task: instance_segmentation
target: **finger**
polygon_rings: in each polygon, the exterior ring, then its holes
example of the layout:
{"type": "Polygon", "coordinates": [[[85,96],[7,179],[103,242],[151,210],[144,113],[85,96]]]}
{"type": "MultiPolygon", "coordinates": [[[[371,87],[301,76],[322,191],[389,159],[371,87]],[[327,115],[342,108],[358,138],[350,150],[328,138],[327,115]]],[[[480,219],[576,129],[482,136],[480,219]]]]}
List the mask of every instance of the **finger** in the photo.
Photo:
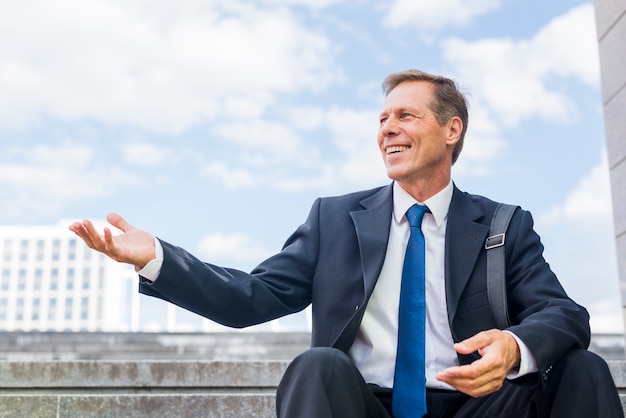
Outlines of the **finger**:
{"type": "Polygon", "coordinates": [[[93,249],[94,248],[93,243],[89,234],[83,223],[79,222],[74,222],[73,224],[69,226],[69,229],[73,232],[80,238],[83,240],[88,247],[93,249]]]}
{"type": "Polygon", "coordinates": [[[98,232],[93,224],[90,220],[84,220],[82,224],[85,231],[85,242],[89,241],[91,243],[90,247],[97,250],[102,252],[105,248],[104,242],[102,236],[98,232]]]}
{"type": "Polygon", "coordinates": [[[497,390],[502,386],[503,379],[499,375],[488,370],[483,369],[480,365],[475,365],[478,361],[470,365],[452,367],[438,374],[435,378],[448,384],[456,389],[473,397],[482,396],[497,390]]]}
{"type": "Polygon", "coordinates": [[[481,349],[490,344],[495,340],[495,333],[498,330],[491,330],[487,331],[483,331],[473,336],[454,345],[454,349],[461,354],[470,354],[481,349]]]}
{"type": "Polygon", "coordinates": [[[111,225],[124,232],[126,232],[131,229],[133,229],[133,226],[128,223],[123,217],[116,213],[111,213],[107,215],[107,220],[111,225]]]}

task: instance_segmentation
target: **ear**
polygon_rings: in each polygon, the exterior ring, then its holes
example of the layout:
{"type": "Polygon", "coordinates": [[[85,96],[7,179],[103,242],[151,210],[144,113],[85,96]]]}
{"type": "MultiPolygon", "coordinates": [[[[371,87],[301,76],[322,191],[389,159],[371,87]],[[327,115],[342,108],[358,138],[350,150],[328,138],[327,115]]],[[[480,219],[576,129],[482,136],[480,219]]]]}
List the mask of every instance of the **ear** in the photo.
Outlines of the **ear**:
{"type": "Polygon", "coordinates": [[[461,134],[463,130],[463,123],[461,119],[457,116],[453,116],[447,123],[447,138],[446,142],[448,146],[453,146],[460,140],[461,134]]]}

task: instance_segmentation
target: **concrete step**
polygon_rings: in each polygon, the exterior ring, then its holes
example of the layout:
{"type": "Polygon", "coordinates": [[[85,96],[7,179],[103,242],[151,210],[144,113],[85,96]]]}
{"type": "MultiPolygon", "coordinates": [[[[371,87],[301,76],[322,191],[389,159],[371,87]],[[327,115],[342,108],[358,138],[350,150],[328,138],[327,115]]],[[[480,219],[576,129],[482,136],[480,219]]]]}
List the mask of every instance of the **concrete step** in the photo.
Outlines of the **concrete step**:
{"type": "Polygon", "coordinates": [[[275,393],[276,387],[289,361],[207,361],[100,361],[60,361],[0,362],[0,417],[54,418],[59,417],[225,417],[275,417],[275,393]]]}
{"type": "MultiPolygon", "coordinates": [[[[96,360],[92,361],[0,361],[0,417],[56,418],[73,417],[218,417],[229,418],[252,417],[275,417],[275,389],[288,364],[289,360],[245,361],[123,361],[96,360]]],[[[626,361],[609,361],[610,369],[620,393],[623,407],[626,411],[626,361]]]]}
{"type": "Polygon", "coordinates": [[[287,332],[283,333],[253,332],[180,333],[84,333],[62,332],[0,332],[0,360],[83,360],[87,359],[126,360],[152,359],[157,360],[281,360],[292,359],[310,346],[310,332],[287,332]]]}

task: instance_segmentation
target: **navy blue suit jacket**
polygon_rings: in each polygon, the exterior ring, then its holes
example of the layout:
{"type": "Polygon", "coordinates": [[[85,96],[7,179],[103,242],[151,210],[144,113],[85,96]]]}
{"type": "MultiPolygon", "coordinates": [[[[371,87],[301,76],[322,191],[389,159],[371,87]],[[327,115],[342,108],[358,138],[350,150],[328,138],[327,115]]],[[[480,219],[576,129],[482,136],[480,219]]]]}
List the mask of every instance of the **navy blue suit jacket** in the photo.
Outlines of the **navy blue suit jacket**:
{"type": "MultiPolygon", "coordinates": [[[[164,299],[220,323],[233,327],[245,327],[299,311],[312,304],[312,346],[332,346],[347,352],[352,345],[368,301],[381,270],[386,252],[392,213],[392,184],[384,187],[336,197],[320,198],[315,201],[307,219],[287,240],[281,252],[263,262],[250,273],[220,267],[202,262],[184,250],[163,242],[164,260],[160,276],[153,284],[142,279],[140,286],[141,292],[164,299]]],[[[542,378],[547,379],[553,364],[572,348],[587,348],[590,336],[588,312],[568,297],[542,256],[543,246],[533,228],[533,221],[529,212],[517,209],[511,221],[506,237],[507,283],[509,314],[513,325],[509,329],[525,342],[536,359],[542,378]]],[[[454,340],[460,341],[495,326],[489,307],[486,288],[486,251],[484,247],[496,203],[483,197],[462,192],[455,187],[448,215],[445,254],[445,273],[448,316],[454,340]]],[[[477,355],[459,356],[461,363],[473,362],[477,355]]]]}

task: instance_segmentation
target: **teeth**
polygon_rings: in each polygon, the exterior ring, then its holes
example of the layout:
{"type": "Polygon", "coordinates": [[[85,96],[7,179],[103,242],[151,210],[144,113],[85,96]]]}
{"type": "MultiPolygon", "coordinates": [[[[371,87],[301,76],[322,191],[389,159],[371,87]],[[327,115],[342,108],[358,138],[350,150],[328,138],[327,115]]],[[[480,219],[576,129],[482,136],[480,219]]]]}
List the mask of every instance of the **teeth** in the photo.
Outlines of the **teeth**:
{"type": "Polygon", "coordinates": [[[392,147],[388,147],[387,150],[387,154],[390,154],[404,151],[408,149],[410,147],[406,146],[394,146],[392,147]]]}

